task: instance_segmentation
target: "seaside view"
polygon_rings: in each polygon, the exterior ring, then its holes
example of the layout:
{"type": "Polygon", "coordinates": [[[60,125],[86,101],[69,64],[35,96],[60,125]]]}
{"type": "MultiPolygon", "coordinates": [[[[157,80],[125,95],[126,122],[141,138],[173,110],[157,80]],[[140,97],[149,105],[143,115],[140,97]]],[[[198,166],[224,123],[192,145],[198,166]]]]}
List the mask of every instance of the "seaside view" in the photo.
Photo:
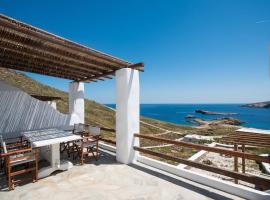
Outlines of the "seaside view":
{"type": "Polygon", "coordinates": [[[85,200],[191,200],[270,200],[270,50],[270,0],[175,0],[97,1],[35,0],[0,1],[0,200],[85,200]]]}
{"type": "MultiPolygon", "coordinates": [[[[147,117],[173,123],[191,126],[194,126],[194,123],[188,122],[190,121],[186,116],[192,115],[197,118],[207,120],[211,120],[224,117],[231,117],[239,119],[239,120],[244,123],[240,126],[255,128],[264,129],[270,129],[270,108],[257,108],[243,107],[244,104],[141,104],[140,109],[141,115],[147,117]],[[231,115],[229,114],[225,116],[223,115],[204,115],[200,113],[196,113],[195,110],[205,110],[215,112],[232,113],[236,113],[231,115]]],[[[115,104],[105,104],[110,107],[115,108],[115,104]]]]}

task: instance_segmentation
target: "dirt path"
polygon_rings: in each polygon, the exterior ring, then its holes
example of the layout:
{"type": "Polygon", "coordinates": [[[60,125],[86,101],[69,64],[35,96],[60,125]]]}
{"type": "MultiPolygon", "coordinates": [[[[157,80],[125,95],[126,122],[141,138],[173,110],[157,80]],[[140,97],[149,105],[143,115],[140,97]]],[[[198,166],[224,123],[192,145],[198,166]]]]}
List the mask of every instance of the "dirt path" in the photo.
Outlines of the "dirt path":
{"type": "Polygon", "coordinates": [[[163,135],[169,133],[173,133],[183,136],[183,133],[169,130],[167,129],[162,128],[158,126],[145,122],[141,120],[140,121],[142,124],[150,126],[156,128],[160,130],[163,130],[164,132],[156,135],[163,135]]]}

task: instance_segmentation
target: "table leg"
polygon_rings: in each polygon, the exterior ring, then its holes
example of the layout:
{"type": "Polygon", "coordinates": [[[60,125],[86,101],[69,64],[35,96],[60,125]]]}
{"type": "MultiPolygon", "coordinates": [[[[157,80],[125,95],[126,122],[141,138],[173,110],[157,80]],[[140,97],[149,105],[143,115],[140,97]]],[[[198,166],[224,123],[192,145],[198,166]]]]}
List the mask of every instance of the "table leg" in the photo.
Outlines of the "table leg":
{"type": "Polygon", "coordinates": [[[50,164],[51,162],[51,167],[56,169],[60,168],[60,144],[58,143],[56,144],[52,144],[51,147],[51,157],[50,164]]]}
{"type": "Polygon", "coordinates": [[[73,165],[71,162],[67,161],[60,161],[60,144],[58,143],[56,144],[54,144],[50,145],[50,161],[51,165],[48,167],[47,167],[40,169],[38,176],[38,178],[43,178],[48,176],[52,173],[57,170],[67,170],[73,167],[73,165]]]}

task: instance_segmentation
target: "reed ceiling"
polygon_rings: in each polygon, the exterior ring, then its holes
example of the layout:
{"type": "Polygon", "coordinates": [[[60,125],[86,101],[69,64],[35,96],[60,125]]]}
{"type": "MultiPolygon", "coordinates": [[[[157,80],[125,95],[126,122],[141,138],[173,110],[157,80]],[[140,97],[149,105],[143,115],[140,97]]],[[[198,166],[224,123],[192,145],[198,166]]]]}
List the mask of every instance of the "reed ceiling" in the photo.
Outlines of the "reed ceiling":
{"type": "Polygon", "coordinates": [[[18,21],[1,14],[0,15],[0,59],[1,67],[35,73],[72,80],[76,81],[91,82],[101,80],[108,78],[110,79],[114,76],[116,71],[122,68],[131,68],[143,71],[144,67],[143,63],[137,63],[135,64],[106,54],[71,41],[24,23],[18,21]]]}

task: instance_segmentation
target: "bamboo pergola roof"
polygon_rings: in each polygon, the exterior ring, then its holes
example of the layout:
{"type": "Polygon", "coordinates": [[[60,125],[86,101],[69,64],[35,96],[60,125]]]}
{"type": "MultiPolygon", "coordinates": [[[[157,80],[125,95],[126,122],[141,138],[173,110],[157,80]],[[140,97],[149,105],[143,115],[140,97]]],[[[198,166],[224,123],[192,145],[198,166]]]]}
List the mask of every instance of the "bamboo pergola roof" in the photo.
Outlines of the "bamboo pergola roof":
{"type": "Polygon", "coordinates": [[[230,144],[235,144],[248,145],[260,147],[270,147],[270,133],[269,131],[254,129],[242,128],[234,133],[227,135],[221,138],[221,142],[227,143],[230,144]]]}
{"type": "Polygon", "coordinates": [[[144,66],[143,63],[137,63],[135,64],[106,54],[52,34],[40,29],[0,14],[0,67],[8,68],[62,78],[77,81],[90,82],[99,80],[103,80],[107,78],[111,79],[115,72],[116,71],[122,68],[131,68],[143,71],[144,66]]]}

